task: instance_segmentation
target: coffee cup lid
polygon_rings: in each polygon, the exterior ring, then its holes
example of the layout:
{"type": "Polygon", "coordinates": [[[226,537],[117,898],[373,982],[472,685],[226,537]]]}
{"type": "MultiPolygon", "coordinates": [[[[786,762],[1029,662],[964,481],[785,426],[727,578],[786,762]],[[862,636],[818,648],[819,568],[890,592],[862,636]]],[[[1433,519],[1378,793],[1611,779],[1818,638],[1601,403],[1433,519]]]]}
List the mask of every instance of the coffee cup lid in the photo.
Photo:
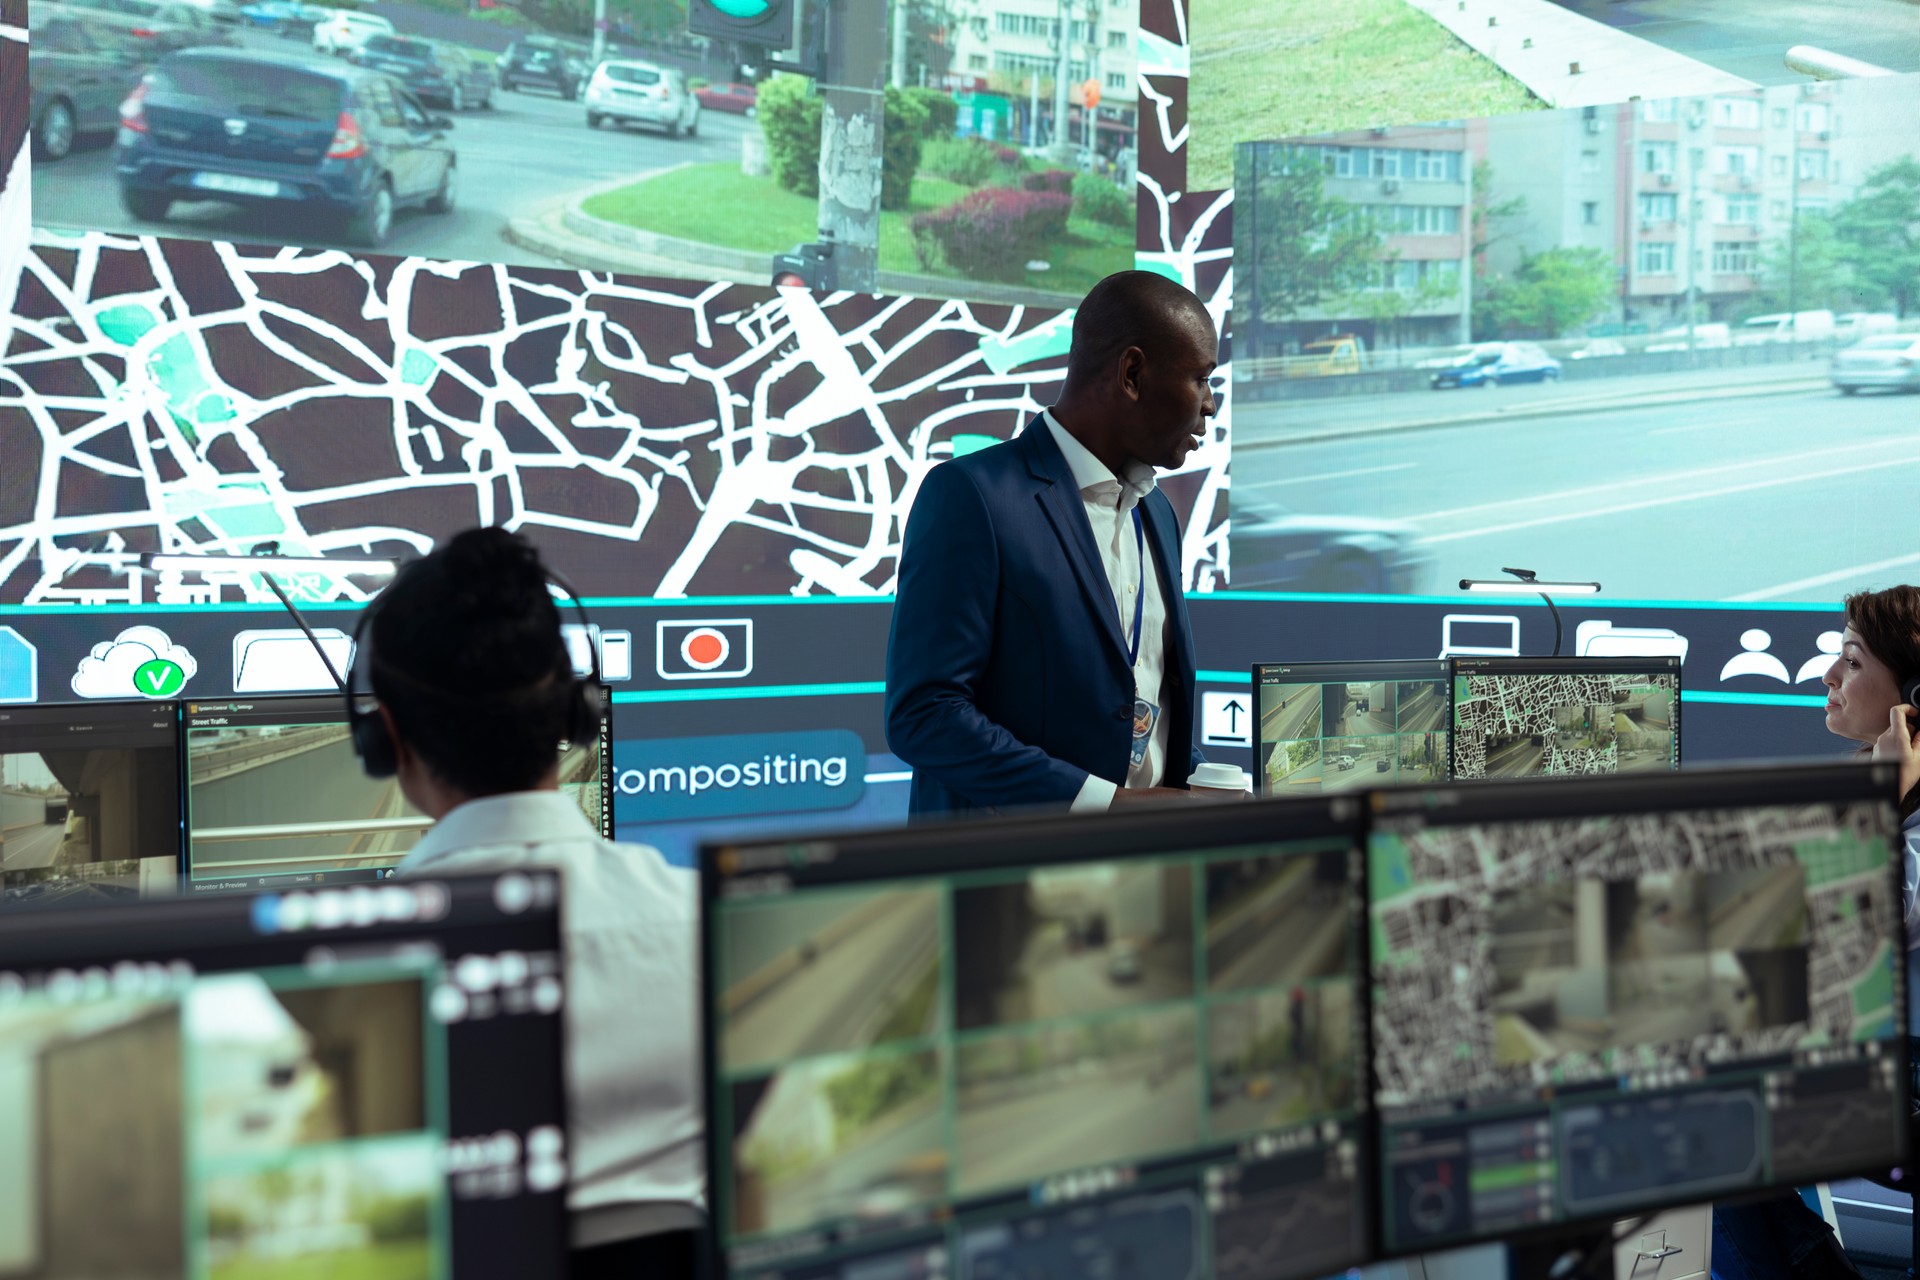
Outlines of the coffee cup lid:
{"type": "Polygon", "coordinates": [[[1235,764],[1218,762],[1204,762],[1196,767],[1189,779],[1189,785],[1217,789],[1245,790],[1249,777],[1243,768],[1235,764]]]}

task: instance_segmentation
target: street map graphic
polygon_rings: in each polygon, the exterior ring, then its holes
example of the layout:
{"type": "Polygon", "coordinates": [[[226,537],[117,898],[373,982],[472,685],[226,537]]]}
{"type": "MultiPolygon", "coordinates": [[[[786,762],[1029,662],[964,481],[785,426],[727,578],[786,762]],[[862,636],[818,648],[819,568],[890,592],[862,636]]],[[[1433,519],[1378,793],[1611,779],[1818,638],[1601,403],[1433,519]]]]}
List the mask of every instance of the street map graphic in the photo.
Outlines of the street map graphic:
{"type": "Polygon", "coordinates": [[[1668,769],[1672,765],[1672,709],[1678,693],[1678,679],[1640,674],[1525,675],[1458,675],[1454,707],[1453,777],[1467,779],[1515,776],[1555,776],[1668,769]]]}

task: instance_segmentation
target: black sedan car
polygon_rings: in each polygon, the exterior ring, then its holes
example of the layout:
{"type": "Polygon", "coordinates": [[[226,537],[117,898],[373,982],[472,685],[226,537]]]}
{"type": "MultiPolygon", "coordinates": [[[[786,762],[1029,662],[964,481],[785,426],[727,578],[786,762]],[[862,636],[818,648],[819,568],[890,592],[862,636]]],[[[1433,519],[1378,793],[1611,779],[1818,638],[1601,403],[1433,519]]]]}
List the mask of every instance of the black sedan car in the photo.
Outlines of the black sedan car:
{"type": "Polygon", "coordinates": [[[491,108],[494,89],[493,73],[459,49],[426,40],[400,36],[373,36],[349,56],[354,63],[395,76],[416,98],[457,112],[470,107],[491,108]]]}
{"type": "Polygon", "coordinates": [[[105,16],[71,10],[58,4],[36,3],[29,11],[27,57],[30,104],[28,117],[35,155],[42,160],[62,160],[81,135],[109,133],[119,124],[118,106],[140,78],[145,64],[142,51],[105,16]]]}
{"type": "Polygon", "coordinates": [[[539,88],[553,92],[566,99],[574,99],[590,73],[591,50],[586,46],[542,36],[532,36],[516,41],[496,60],[495,67],[500,86],[511,91],[539,88]]]}
{"type": "Polygon", "coordinates": [[[458,161],[446,135],[453,122],[430,114],[386,73],[309,57],[236,50],[187,50],[159,61],[121,107],[121,126],[115,160],[123,204],[136,219],[163,220],[175,202],[216,200],[279,213],[313,209],[344,221],[349,239],[368,248],[385,243],[397,208],[420,205],[433,214],[450,212],[455,198],[458,161]]]}

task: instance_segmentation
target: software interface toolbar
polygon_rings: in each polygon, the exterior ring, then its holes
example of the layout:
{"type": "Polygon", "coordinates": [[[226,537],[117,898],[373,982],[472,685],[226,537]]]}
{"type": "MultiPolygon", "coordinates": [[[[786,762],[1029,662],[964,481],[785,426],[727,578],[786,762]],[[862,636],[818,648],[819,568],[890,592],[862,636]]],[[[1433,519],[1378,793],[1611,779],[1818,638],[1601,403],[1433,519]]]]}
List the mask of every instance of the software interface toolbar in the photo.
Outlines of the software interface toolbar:
{"type": "Polygon", "coordinates": [[[1672,771],[1680,766],[1680,659],[1664,658],[1453,659],[1451,726],[1451,775],[1455,780],[1672,771]]]}
{"type": "Polygon", "coordinates": [[[1667,778],[1658,794],[1629,795],[1649,780],[1608,779],[1387,797],[1369,840],[1374,1049],[1382,1139],[1382,1237],[1389,1250],[1408,1251],[1776,1185],[1787,1187],[1898,1163],[1906,1095],[1897,1015],[1902,966],[1890,790],[1774,773],[1724,785],[1709,774],[1667,778]]]}
{"type": "Polygon", "coordinates": [[[1325,813],[1345,801],[1314,802],[1312,823],[1268,822],[1266,836],[1196,850],[1162,819],[1157,846],[1098,822],[1087,839],[1053,823],[945,850],[883,840],[708,851],[710,1084],[715,1222],[730,1275],[755,1277],[866,1274],[936,1277],[1207,1275],[1233,1280],[1320,1276],[1362,1260],[1367,1246],[1362,1020],[1358,996],[1358,829],[1325,813]]]}
{"type": "Polygon", "coordinates": [[[180,838],[178,766],[174,703],[142,701],[0,707],[0,909],[94,901],[173,892],[178,887],[180,838]]]}
{"type": "MultiPolygon", "coordinates": [[[[181,708],[186,804],[187,884],[196,893],[385,878],[432,824],[409,803],[395,778],[369,779],[354,752],[341,697],[330,695],[184,703],[181,708]]],[[[611,828],[611,789],[607,784],[609,729],[591,742],[568,745],[560,761],[560,787],[575,797],[595,828],[606,834],[611,828]]]]}
{"type": "Polygon", "coordinates": [[[567,1165],[562,1054],[564,996],[556,876],[544,873],[321,888],[285,894],[229,895],[24,916],[0,933],[0,1134],[0,1271],[6,1274],[170,1277],[548,1275],[564,1256],[567,1165]]]}
{"type": "Polygon", "coordinates": [[[1252,669],[1257,709],[1255,737],[1256,784],[1262,793],[1279,796],[1357,790],[1394,784],[1444,781],[1447,775],[1448,665],[1441,660],[1334,663],[1258,664],[1252,669]]]}

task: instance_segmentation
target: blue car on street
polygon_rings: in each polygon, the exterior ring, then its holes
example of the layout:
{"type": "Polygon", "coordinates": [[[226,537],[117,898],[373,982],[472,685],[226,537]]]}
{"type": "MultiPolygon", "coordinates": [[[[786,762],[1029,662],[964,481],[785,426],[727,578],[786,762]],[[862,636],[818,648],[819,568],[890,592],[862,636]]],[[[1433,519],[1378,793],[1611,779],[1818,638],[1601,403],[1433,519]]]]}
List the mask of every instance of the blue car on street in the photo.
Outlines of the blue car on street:
{"type": "Polygon", "coordinates": [[[1558,381],[1562,375],[1562,365],[1537,344],[1530,342],[1505,342],[1492,347],[1477,348],[1459,363],[1443,368],[1431,376],[1432,389],[1481,386],[1488,387],[1514,383],[1558,381]]]}
{"type": "Polygon", "coordinates": [[[431,113],[386,73],[310,57],[232,49],[193,49],[161,59],[122,105],[115,161],[123,205],[138,220],[163,221],[175,202],[219,201],[275,212],[313,211],[344,223],[348,240],[373,249],[386,242],[397,210],[415,205],[437,214],[453,210],[458,169],[447,117],[431,113]]]}

